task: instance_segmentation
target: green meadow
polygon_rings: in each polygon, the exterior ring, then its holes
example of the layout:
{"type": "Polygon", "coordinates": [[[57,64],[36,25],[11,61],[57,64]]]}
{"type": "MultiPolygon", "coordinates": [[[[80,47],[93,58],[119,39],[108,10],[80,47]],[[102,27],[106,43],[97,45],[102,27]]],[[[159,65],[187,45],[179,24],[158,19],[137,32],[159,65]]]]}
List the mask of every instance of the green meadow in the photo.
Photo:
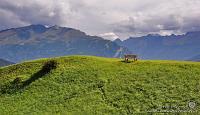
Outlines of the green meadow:
{"type": "Polygon", "coordinates": [[[155,113],[164,114],[175,112],[178,114],[185,114],[193,112],[193,114],[197,114],[200,109],[200,62],[168,61],[159,60],[155,61],[151,60],[140,60],[136,62],[124,63],[123,59],[107,58],[88,56],[69,56],[67,57],[60,57],[30,61],[6,67],[0,68],[0,115],[17,114],[67,114],[65,115],[74,114],[104,114],[124,115],[129,114],[157,114],[155,113]],[[44,68],[44,65],[51,60],[57,64],[52,68],[48,66],[44,68]]]}

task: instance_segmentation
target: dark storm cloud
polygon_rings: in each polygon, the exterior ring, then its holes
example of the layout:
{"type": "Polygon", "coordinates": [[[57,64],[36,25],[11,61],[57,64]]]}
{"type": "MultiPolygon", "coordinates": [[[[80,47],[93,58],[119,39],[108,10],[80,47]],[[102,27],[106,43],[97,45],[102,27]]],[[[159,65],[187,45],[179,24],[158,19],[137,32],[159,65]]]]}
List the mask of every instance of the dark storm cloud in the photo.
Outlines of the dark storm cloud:
{"type": "Polygon", "coordinates": [[[200,1],[198,0],[153,0],[144,1],[140,0],[99,0],[0,0],[0,29],[6,29],[6,28],[22,26],[32,24],[57,25],[64,26],[68,26],[83,30],[89,34],[105,36],[108,39],[113,39],[117,37],[125,38],[129,36],[138,36],[147,34],[151,33],[166,34],[171,34],[173,33],[178,34],[183,33],[189,31],[200,31],[200,1]],[[112,38],[108,38],[109,35],[112,38]]]}

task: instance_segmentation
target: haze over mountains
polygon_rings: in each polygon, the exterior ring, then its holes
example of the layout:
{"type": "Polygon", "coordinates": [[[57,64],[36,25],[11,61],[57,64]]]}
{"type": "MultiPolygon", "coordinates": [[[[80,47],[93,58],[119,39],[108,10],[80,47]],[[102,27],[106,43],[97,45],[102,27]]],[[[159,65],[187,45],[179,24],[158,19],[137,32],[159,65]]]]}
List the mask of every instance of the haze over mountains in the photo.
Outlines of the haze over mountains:
{"type": "Polygon", "coordinates": [[[100,37],[86,35],[85,33],[78,30],[72,28],[60,27],[58,26],[46,27],[42,25],[29,25],[31,26],[27,26],[18,28],[14,28],[6,30],[0,31],[0,58],[12,61],[13,62],[18,62],[26,60],[30,60],[39,58],[43,58],[59,56],[70,55],[91,55],[109,57],[119,57],[126,53],[129,53],[128,49],[124,48],[109,40],[106,40],[100,37]]]}
{"type": "Polygon", "coordinates": [[[128,49],[134,53],[139,55],[140,58],[145,59],[151,59],[178,60],[192,60],[197,61],[195,60],[200,60],[200,32],[196,31],[197,32],[189,32],[183,35],[172,35],[168,36],[152,35],[149,34],[149,35],[141,37],[130,37],[129,39],[122,41],[119,39],[115,40],[115,42],[119,45],[127,47],[128,49]]]}

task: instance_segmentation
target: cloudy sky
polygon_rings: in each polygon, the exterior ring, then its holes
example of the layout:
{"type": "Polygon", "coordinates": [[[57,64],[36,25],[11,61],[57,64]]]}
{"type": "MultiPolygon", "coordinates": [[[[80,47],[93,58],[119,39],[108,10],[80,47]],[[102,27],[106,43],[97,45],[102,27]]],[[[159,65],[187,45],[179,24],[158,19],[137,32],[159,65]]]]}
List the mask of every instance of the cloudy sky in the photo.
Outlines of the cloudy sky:
{"type": "Polygon", "coordinates": [[[79,29],[91,35],[97,35],[102,36],[109,39],[114,39],[118,37],[125,40],[129,36],[140,36],[148,34],[159,34],[163,35],[174,34],[181,34],[190,31],[200,31],[200,0],[0,0],[0,30],[15,27],[23,26],[33,24],[56,25],[75,28],[79,29]]]}

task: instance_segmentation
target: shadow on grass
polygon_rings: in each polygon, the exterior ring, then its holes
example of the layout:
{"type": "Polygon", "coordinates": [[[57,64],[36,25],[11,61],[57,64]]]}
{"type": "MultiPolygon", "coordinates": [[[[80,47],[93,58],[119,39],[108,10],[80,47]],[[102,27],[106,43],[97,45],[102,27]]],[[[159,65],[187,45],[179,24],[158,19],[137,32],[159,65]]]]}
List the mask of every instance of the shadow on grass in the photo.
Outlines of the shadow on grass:
{"type": "Polygon", "coordinates": [[[0,88],[0,93],[3,94],[12,94],[16,92],[20,91],[30,85],[30,84],[43,77],[47,74],[49,74],[52,70],[57,68],[57,62],[53,60],[46,62],[42,68],[42,69],[37,72],[30,77],[30,78],[25,81],[22,82],[20,77],[19,79],[18,77],[13,81],[5,85],[0,88]]]}
{"type": "Polygon", "coordinates": [[[51,70],[56,69],[57,65],[57,62],[53,60],[51,61],[47,61],[49,62],[45,63],[41,70],[34,74],[27,80],[23,82],[23,87],[25,87],[29,85],[33,82],[39,79],[40,78],[41,78],[47,74],[51,72],[51,70]]]}
{"type": "Polygon", "coordinates": [[[120,62],[127,63],[133,63],[137,61],[129,60],[128,62],[124,60],[123,60],[120,62]]]}

